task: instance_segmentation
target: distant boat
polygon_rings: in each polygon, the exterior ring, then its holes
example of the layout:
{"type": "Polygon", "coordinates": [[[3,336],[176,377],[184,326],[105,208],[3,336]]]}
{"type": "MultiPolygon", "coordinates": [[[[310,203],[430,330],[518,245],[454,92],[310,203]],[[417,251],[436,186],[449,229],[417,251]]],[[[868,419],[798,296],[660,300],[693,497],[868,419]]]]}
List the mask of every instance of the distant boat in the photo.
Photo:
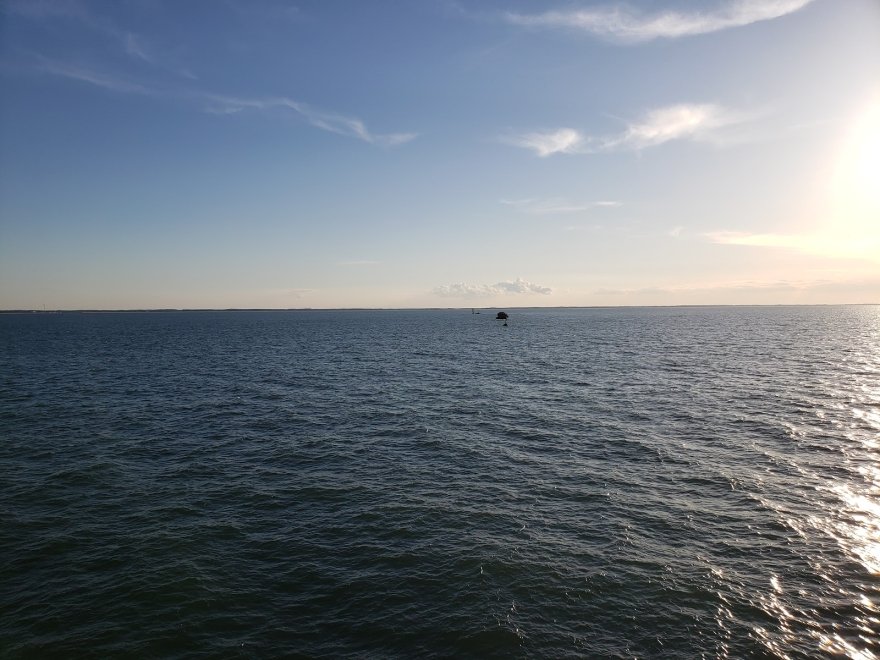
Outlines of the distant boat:
{"type": "Polygon", "coordinates": [[[502,311],[497,313],[496,318],[496,319],[501,320],[507,320],[510,316],[505,312],[502,311]]]}
{"type": "Polygon", "coordinates": [[[472,310],[472,314],[479,314],[481,313],[480,311],[476,311],[473,307],[472,310]]]}

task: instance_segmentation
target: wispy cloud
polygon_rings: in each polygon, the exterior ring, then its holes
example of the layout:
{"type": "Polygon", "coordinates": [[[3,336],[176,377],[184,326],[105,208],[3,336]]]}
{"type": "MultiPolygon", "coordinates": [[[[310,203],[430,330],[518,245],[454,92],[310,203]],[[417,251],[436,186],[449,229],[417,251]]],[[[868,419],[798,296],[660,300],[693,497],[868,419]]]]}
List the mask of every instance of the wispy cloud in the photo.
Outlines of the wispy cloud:
{"type": "Polygon", "coordinates": [[[553,292],[551,288],[526,281],[521,278],[515,280],[498,282],[494,284],[482,284],[454,283],[437,287],[433,290],[434,294],[442,297],[469,298],[492,297],[502,295],[527,294],[549,295],[553,292]]]}
{"type": "Polygon", "coordinates": [[[36,71],[56,76],[74,80],[112,91],[125,94],[156,95],[163,95],[163,91],[145,86],[131,81],[87,68],[42,57],[37,57],[35,67],[36,71]]]}
{"type": "Polygon", "coordinates": [[[854,277],[850,274],[842,275],[831,273],[832,277],[809,279],[754,279],[711,282],[698,285],[691,284],[671,285],[655,287],[607,288],[596,289],[593,293],[602,296],[629,298],[664,296],[678,296],[678,302],[696,302],[686,296],[709,294],[708,300],[715,302],[719,293],[766,294],[790,293],[811,293],[815,294],[830,293],[838,294],[835,298],[839,300],[839,294],[859,297],[866,292],[872,294],[873,300],[880,289],[880,280],[876,276],[854,277]]]}
{"type": "Polygon", "coordinates": [[[619,4],[602,7],[579,9],[553,10],[535,14],[508,12],[503,15],[504,20],[512,24],[527,27],[565,29],[584,32],[596,36],[627,43],[645,42],[660,38],[671,39],[711,33],[778,18],[796,12],[809,4],[814,0],[731,0],[710,11],[665,11],[650,13],[619,4]]]}
{"type": "Polygon", "coordinates": [[[523,213],[541,215],[569,214],[588,211],[596,208],[621,206],[621,202],[607,200],[582,203],[574,203],[562,198],[541,199],[537,198],[528,198],[515,200],[500,200],[500,203],[523,213]]]}
{"type": "Polygon", "coordinates": [[[131,33],[126,33],[122,39],[125,51],[130,56],[149,64],[155,64],[156,60],[155,56],[144,43],[143,39],[131,33]]]}
{"type": "Polygon", "coordinates": [[[700,285],[691,284],[629,288],[599,288],[593,292],[600,295],[617,296],[650,295],[657,295],[725,291],[777,291],[805,289],[833,284],[833,280],[825,279],[783,279],[761,280],[750,279],[746,280],[709,283],[700,285]]]}
{"type": "Polygon", "coordinates": [[[327,131],[359,139],[369,143],[384,146],[394,146],[406,143],[416,138],[418,134],[412,133],[394,133],[378,134],[370,132],[361,120],[334,113],[325,112],[302,103],[293,102],[288,99],[284,99],[282,104],[293,109],[304,117],[312,125],[327,131]]]}
{"type": "Polygon", "coordinates": [[[598,139],[599,150],[633,149],[637,150],[659,145],[673,140],[686,139],[699,140],[709,138],[715,130],[743,121],[744,118],[716,104],[678,104],[649,111],[642,120],[631,123],[622,134],[598,139]]]}
{"type": "Polygon", "coordinates": [[[393,133],[379,134],[369,131],[362,120],[317,109],[307,104],[285,97],[244,98],[207,94],[200,95],[206,103],[205,111],[217,114],[232,114],[246,110],[266,110],[279,108],[290,110],[300,115],[312,125],[326,131],[354,138],[380,146],[394,146],[406,143],[416,138],[417,133],[393,133]]]}
{"type": "Polygon", "coordinates": [[[151,44],[142,36],[120,26],[115,22],[90,10],[86,4],[77,0],[7,0],[2,7],[7,13],[37,22],[59,20],[67,21],[78,25],[95,34],[101,35],[130,58],[140,63],[159,68],[185,78],[195,79],[195,75],[190,71],[170,61],[166,53],[151,44]]]}
{"type": "Polygon", "coordinates": [[[154,64],[154,58],[148,54],[144,40],[130,31],[123,29],[108,19],[90,12],[85,4],[76,0],[8,0],[2,7],[7,13],[35,21],[60,20],[73,21],[93,32],[96,32],[115,41],[129,56],[154,64]]]}
{"type": "Polygon", "coordinates": [[[718,130],[746,121],[747,116],[733,112],[716,104],[677,104],[650,110],[640,119],[629,122],[625,130],[619,133],[605,136],[586,136],[575,129],[565,128],[554,131],[531,133],[502,137],[502,142],[534,151],[540,158],[560,153],[577,154],[632,150],[636,151],[656,146],[675,140],[689,140],[720,141],[718,130]]]}
{"type": "Polygon", "coordinates": [[[504,137],[502,141],[515,146],[532,150],[542,157],[560,153],[577,153],[581,150],[584,139],[583,135],[577,130],[569,128],[562,128],[552,131],[534,132],[504,137]]]}
{"type": "Polygon", "coordinates": [[[302,299],[315,291],[314,289],[306,288],[289,288],[283,289],[271,289],[266,291],[268,292],[294,299],[302,299]]]}
{"type": "Polygon", "coordinates": [[[750,233],[719,231],[704,234],[710,241],[719,244],[782,249],[830,258],[849,259],[864,259],[880,261],[880,234],[855,234],[851,235],[829,232],[804,233],[800,234],[750,233]]]}
{"type": "Polygon", "coordinates": [[[418,136],[414,133],[372,133],[360,119],[317,109],[307,104],[284,97],[249,98],[228,96],[188,89],[149,86],[93,70],[89,68],[55,61],[38,56],[34,68],[41,72],[78,81],[120,93],[159,96],[198,103],[205,112],[217,114],[233,114],[248,110],[286,109],[300,115],[310,124],[323,130],[357,139],[379,146],[394,146],[403,144],[418,136]]]}

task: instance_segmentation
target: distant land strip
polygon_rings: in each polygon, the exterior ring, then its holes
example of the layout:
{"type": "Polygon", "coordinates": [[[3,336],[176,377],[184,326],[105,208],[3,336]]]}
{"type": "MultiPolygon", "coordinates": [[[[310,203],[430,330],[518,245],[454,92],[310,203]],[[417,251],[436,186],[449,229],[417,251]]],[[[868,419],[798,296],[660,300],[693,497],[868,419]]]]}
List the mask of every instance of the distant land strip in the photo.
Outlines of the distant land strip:
{"type": "Polygon", "coordinates": [[[486,310],[549,310],[652,308],[706,308],[729,307],[733,308],[744,307],[834,307],[857,306],[878,306],[880,302],[872,303],[804,303],[748,304],[686,304],[664,305],[584,305],[562,306],[534,306],[442,307],[382,308],[362,307],[320,308],[188,308],[124,309],[18,309],[0,310],[0,314],[93,314],[134,313],[249,312],[328,312],[433,311],[464,311],[473,309],[486,310]]]}

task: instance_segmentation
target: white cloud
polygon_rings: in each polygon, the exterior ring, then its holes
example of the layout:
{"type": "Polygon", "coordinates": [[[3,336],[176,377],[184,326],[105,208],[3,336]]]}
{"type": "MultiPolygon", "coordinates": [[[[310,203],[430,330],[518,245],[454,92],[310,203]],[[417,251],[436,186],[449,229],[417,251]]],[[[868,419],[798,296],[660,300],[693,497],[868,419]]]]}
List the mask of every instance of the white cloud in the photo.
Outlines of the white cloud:
{"type": "Polygon", "coordinates": [[[498,290],[504,293],[514,294],[529,293],[535,293],[543,295],[548,295],[553,292],[551,288],[539,285],[525,281],[518,277],[515,281],[509,282],[500,282],[492,285],[494,289],[498,290]]]}
{"type": "Polygon", "coordinates": [[[631,150],[636,151],[660,145],[675,140],[718,141],[720,129],[741,123],[747,119],[745,115],[733,112],[716,104],[688,104],[684,103],[654,109],[647,112],[641,119],[629,122],[625,130],[619,133],[605,136],[585,136],[575,129],[565,128],[554,132],[530,133],[502,139],[508,144],[533,150],[542,158],[557,153],[594,153],[631,150]]]}
{"type": "Polygon", "coordinates": [[[507,143],[516,146],[533,150],[542,158],[557,153],[578,153],[584,137],[577,130],[568,128],[561,128],[551,132],[536,132],[512,136],[502,139],[507,143]]]}
{"type": "Polygon", "coordinates": [[[599,140],[599,150],[633,149],[638,150],[662,144],[673,140],[684,139],[700,139],[711,135],[712,131],[743,120],[717,104],[678,104],[649,111],[642,120],[630,123],[625,131],[619,135],[607,137],[599,140]]]}
{"type": "Polygon", "coordinates": [[[649,13],[621,5],[584,9],[557,10],[536,14],[505,13],[503,18],[509,23],[527,27],[560,28],[585,32],[597,36],[630,43],[643,42],[661,38],[671,39],[711,33],[726,29],[745,26],[757,22],[775,19],[797,11],[810,4],[813,0],[730,0],[714,10],[685,12],[674,10],[649,13]]]}
{"type": "Polygon", "coordinates": [[[512,281],[504,281],[493,284],[479,284],[457,283],[436,287],[433,291],[435,295],[446,297],[462,297],[466,298],[489,297],[501,295],[520,294],[533,294],[548,295],[552,293],[552,289],[518,278],[512,281]]]}

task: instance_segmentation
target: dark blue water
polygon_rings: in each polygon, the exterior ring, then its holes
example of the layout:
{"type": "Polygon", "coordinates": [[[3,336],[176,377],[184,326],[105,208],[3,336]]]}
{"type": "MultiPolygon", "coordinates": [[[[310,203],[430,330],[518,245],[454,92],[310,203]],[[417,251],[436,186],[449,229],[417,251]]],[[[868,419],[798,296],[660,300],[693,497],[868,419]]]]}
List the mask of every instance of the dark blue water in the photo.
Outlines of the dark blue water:
{"type": "Polygon", "coordinates": [[[865,659],[880,650],[880,307],[784,307],[548,310],[514,310],[507,328],[489,315],[457,311],[78,314],[0,315],[0,657],[106,657],[812,657],[834,653],[865,659]]]}

